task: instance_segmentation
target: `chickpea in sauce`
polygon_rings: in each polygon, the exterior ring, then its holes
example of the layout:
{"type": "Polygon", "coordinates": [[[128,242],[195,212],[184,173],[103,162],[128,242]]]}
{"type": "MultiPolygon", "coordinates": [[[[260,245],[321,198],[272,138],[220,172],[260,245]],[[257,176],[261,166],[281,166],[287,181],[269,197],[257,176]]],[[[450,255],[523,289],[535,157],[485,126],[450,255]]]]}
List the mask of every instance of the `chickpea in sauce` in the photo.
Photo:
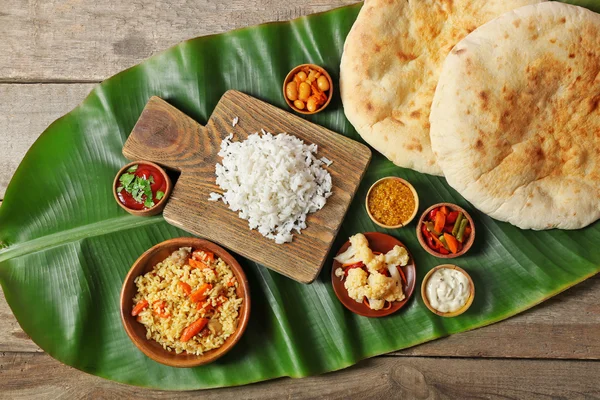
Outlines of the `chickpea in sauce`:
{"type": "Polygon", "coordinates": [[[328,78],[319,71],[308,66],[304,66],[300,71],[296,73],[293,77],[285,86],[285,96],[297,110],[303,111],[305,110],[312,113],[317,111],[325,105],[329,97],[330,83],[328,78]]]}

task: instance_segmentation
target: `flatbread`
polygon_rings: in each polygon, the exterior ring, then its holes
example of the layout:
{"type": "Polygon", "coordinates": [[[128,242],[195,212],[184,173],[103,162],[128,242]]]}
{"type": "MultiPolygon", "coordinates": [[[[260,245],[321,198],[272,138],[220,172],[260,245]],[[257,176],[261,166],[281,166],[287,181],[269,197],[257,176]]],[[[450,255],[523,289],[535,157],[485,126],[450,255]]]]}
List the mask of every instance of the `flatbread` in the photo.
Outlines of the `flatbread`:
{"type": "Polygon", "coordinates": [[[521,228],[542,229],[578,229],[600,218],[600,15],[583,8],[555,2],[548,2],[514,10],[479,28],[455,46],[443,65],[430,116],[432,146],[449,184],[480,210],[497,219],[509,222],[521,228]]]}
{"type": "Polygon", "coordinates": [[[431,150],[429,134],[429,116],[431,103],[443,61],[454,45],[477,27],[509,10],[528,4],[539,3],[537,0],[366,0],[346,40],[341,62],[340,87],[345,114],[363,139],[397,165],[436,175],[442,175],[431,150]]]}

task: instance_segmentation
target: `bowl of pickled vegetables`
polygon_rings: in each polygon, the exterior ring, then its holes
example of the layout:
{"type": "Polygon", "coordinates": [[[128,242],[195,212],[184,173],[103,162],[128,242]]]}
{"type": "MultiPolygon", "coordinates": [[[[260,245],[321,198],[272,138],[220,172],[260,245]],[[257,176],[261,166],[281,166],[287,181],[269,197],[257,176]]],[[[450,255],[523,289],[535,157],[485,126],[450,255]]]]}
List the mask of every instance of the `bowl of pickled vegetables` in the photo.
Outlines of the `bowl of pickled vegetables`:
{"type": "Polygon", "coordinates": [[[465,254],[471,247],[475,238],[475,226],[471,217],[464,209],[454,204],[448,203],[439,203],[428,208],[422,215],[417,225],[417,237],[422,247],[429,253],[439,258],[454,258],[465,254]]]}
{"type": "Polygon", "coordinates": [[[333,83],[331,78],[327,71],[321,67],[314,64],[302,64],[292,69],[285,78],[283,86],[283,94],[287,103],[294,111],[304,114],[313,114],[322,110],[327,107],[331,100],[333,92],[333,83]]]}

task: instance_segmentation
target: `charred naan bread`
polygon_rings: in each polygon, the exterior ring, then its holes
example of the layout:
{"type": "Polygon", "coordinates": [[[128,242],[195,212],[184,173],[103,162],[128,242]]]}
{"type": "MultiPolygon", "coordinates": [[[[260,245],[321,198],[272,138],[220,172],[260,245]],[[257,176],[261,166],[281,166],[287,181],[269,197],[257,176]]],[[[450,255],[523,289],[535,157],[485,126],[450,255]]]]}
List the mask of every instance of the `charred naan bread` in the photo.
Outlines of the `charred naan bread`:
{"type": "Polygon", "coordinates": [[[497,219],[509,222],[521,228],[542,229],[556,228],[569,229],[581,228],[600,218],[600,15],[583,8],[556,2],[547,2],[514,10],[477,29],[455,46],[443,65],[431,112],[431,141],[434,153],[449,183],[480,210],[497,219]]]}
{"type": "Polygon", "coordinates": [[[346,40],[341,63],[340,90],[346,116],[363,138],[367,142],[397,165],[436,175],[442,174],[431,150],[429,131],[429,118],[431,103],[443,61],[454,45],[479,26],[505,12],[521,6],[540,2],[537,0],[366,0],[361,11],[346,40]]]}

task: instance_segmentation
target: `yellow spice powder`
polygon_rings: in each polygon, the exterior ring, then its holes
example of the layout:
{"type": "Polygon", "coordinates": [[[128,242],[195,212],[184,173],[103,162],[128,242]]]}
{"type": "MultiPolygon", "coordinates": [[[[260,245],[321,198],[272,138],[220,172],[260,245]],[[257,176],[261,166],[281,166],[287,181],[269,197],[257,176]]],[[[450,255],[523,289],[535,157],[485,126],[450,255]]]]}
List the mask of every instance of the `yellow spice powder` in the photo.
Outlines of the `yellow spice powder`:
{"type": "Polygon", "coordinates": [[[415,208],[415,202],[413,194],[410,188],[397,179],[385,179],[373,187],[368,197],[368,205],[370,213],[376,220],[385,225],[392,226],[398,225],[406,221],[412,215],[415,208]]]}

